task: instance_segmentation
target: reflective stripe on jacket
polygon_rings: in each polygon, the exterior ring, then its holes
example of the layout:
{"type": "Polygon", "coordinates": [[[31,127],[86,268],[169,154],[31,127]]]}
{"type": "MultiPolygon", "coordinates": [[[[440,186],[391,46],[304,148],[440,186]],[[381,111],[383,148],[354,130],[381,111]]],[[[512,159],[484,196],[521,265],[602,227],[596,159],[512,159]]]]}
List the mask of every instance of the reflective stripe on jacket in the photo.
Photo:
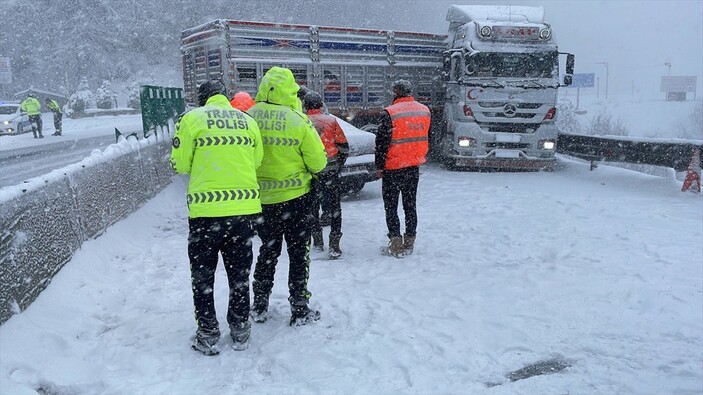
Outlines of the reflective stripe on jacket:
{"type": "Polygon", "coordinates": [[[264,146],[264,156],[262,165],[256,170],[261,190],[261,204],[276,204],[297,198],[309,192],[312,176],[325,168],[327,162],[324,146],[316,130],[307,116],[300,111],[300,102],[296,95],[299,87],[295,82],[292,72],[288,69],[273,66],[263,77],[256,97],[256,105],[247,111],[258,123],[264,146]]]}
{"type": "Polygon", "coordinates": [[[190,174],[187,198],[190,218],[220,217],[255,214],[261,212],[260,193],[255,169],[260,166],[263,156],[263,144],[257,123],[246,114],[233,108],[225,96],[218,94],[209,98],[204,106],[193,109],[182,116],[176,126],[170,162],[176,172],[190,174]]]}
{"type": "Polygon", "coordinates": [[[397,98],[392,104],[384,109],[390,114],[393,127],[391,137],[391,141],[385,164],[385,169],[392,170],[421,165],[425,163],[428,150],[428,135],[430,124],[430,110],[425,106],[415,101],[412,96],[397,98]]]}

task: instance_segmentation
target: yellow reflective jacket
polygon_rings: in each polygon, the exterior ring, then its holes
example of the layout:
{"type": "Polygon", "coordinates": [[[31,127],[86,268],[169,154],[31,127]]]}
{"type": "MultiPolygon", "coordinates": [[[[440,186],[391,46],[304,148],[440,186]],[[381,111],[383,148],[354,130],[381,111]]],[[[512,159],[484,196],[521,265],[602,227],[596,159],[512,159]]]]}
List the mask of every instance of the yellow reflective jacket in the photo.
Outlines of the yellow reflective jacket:
{"type": "Polygon", "coordinates": [[[296,96],[299,87],[295,82],[292,72],[287,68],[273,67],[263,77],[255,99],[256,104],[247,111],[258,123],[264,146],[264,159],[257,172],[261,193],[262,204],[273,204],[292,200],[309,192],[312,175],[324,169],[327,163],[327,159],[324,146],[316,130],[306,115],[301,112],[300,101],[296,96]]]}
{"type": "Polygon", "coordinates": [[[205,106],[194,109],[182,116],[176,126],[170,161],[175,172],[190,174],[187,199],[190,217],[220,217],[261,213],[261,204],[256,172],[263,158],[263,145],[257,123],[246,114],[232,107],[225,95],[217,94],[208,99],[205,106]]]}
{"type": "Polygon", "coordinates": [[[62,112],[61,108],[55,100],[50,100],[48,107],[51,111],[57,114],[62,114],[62,112]]]}
{"type": "Polygon", "coordinates": [[[39,115],[41,110],[41,105],[39,101],[35,98],[31,97],[27,97],[21,104],[21,110],[25,112],[29,115],[39,115]]]}

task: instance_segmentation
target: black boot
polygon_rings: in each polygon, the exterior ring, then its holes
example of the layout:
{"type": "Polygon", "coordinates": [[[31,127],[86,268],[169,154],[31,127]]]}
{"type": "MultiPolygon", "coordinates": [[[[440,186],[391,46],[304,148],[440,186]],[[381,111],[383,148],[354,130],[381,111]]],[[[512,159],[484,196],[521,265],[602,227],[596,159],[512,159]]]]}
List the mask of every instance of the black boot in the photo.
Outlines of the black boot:
{"type": "Polygon", "coordinates": [[[259,295],[255,294],[254,298],[254,302],[250,311],[251,316],[256,323],[262,323],[266,322],[267,318],[267,312],[269,304],[268,296],[263,295],[259,295]]]}
{"type": "Polygon", "coordinates": [[[237,351],[241,351],[246,350],[249,346],[249,342],[251,330],[251,324],[248,320],[236,325],[230,326],[231,336],[233,343],[232,348],[237,351]]]}
{"type": "Polygon", "coordinates": [[[323,252],[324,250],[324,244],[323,235],[321,231],[319,232],[313,232],[313,251],[318,252],[323,252]]]}
{"type": "Polygon", "coordinates": [[[339,246],[342,235],[342,233],[330,233],[329,240],[329,259],[336,259],[338,258],[343,254],[339,246]]]}
{"type": "Polygon", "coordinates": [[[200,352],[205,355],[210,356],[219,354],[219,349],[217,345],[220,335],[220,331],[215,329],[211,330],[198,329],[194,338],[193,337],[192,349],[200,352]]]}
{"type": "Polygon", "coordinates": [[[319,311],[311,309],[307,306],[301,307],[295,306],[297,307],[292,307],[292,314],[289,326],[301,326],[306,325],[319,320],[322,317],[319,311]]]}

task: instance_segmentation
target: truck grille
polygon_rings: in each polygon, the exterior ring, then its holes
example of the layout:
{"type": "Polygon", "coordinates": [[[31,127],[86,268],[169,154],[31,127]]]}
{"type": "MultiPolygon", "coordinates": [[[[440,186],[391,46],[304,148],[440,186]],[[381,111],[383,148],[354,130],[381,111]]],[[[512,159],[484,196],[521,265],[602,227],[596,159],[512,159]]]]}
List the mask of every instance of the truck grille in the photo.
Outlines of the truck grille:
{"type": "Polygon", "coordinates": [[[513,124],[510,120],[521,120],[530,124],[540,123],[546,113],[546,108],[544,104],[538,103],[518,103],[499,101],[478,101],[478,107],[472,109],[476,117],[477,123],[491,127],[495,123],[497,128],[509,129],[507,130],[495,130],[497,131],[520,132],[512,129],[519,128],[525,128],[524,125],[513,124]]]}
{"type": "Polygon", "coordinates": [[[509,123],[478,122],[475,122],[480,126],[482,130],[486,132],[503,133],[534,133],[540,124],[509,123]]]}

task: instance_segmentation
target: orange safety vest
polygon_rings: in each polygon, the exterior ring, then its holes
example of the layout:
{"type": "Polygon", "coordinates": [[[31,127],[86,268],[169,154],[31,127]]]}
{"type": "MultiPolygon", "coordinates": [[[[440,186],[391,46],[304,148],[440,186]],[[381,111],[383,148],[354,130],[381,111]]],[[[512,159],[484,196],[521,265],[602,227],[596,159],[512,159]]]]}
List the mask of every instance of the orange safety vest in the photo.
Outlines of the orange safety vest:
{"type": "Polygon", "coordinates": [[[385,166],[385,170],[394,170],[409,167],[418,166],[426,162],[426,155],[428,151],[428,133],[431,119],[428,107],[415,101],[412,96],[397,98],[393,104],[385,108],[391,117],[392,125],[391,143],[387,155],[385,166]]]}
{"type": "Polygon", "coordinates": [[[334,158],[338,153],[337,144],[347,143],[346,136],[336,120],[336,118],[330,115],[323,114],[320,109],[311,109],[307,111],[307,115],[318,132],[325,148],[328,159],[334,158]]]}
{"type": "Polygon", "coordinates": [[[241,91],[236,93],[229,103],[235,108],[241,111],[246,111],[255,105],[255,102],[248,93],[244,91],[241,91]]]}

